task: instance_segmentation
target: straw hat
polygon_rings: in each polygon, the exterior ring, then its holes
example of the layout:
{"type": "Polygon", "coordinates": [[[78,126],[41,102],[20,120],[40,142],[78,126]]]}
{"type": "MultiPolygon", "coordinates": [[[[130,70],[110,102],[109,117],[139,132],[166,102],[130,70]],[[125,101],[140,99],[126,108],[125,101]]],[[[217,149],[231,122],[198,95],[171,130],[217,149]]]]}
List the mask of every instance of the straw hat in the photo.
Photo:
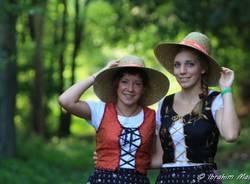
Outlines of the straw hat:
{"type": "Polygon", "coordinates": [[[114,75],[122,69],[125,68],[129,69],[133,68],[145,71],[148,77],[148,84],[143,95],[142,100],[143,105],[147,106],[155,103],[161,99],[167,92],[169,87],[169,81],[167,77],[163,74],[160,72],[150,68],[145,67],[143,59],[140,58],[135,56],[130,55],[128,56],[122,57],[122,58],[118,60],[118,66],[111,68],[105,70],[98,74],[93,85],[95,94],[103,101],[107,103],[108,102],[115,102],[116,98],[117,97],[112,94],[114,94],[112,84],[112,82],[114,75]]]}
{"type": "Polygon", "coordinates": [[[156,56],[160,63],[172,74],[173,74],[174,66],[174,59],[176,55],[181,47],[186,47],[191,48],[199,52],[203,55],[204,55],[207,60],[208,64],[208,68],[207,79],[208,86],[214,86],[218,85],[218,80],[219,82],[221,68],[214,59],[210,56],[211,45],[210,41],[207,36],[201,33],[197,32],[191,32],[179,43],[164,43],[158,44],[154,50],[156,56]]]}

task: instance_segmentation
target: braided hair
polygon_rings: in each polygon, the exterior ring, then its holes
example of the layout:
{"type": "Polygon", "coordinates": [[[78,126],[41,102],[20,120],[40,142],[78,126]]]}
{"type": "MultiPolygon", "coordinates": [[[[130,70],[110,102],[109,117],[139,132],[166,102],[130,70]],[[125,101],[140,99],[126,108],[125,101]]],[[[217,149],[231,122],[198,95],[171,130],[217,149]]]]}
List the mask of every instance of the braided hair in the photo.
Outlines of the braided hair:
{"type": "Polygon", "coordinates": [[[199,95],[199,101],[195,106],[192,111],[191,114],[195,116],[199,116],[200,117],[205,106],[205,104],[208,94],[209,89],[208,88],[208,81],[207,83],[208,75],[208,65],[207,60],[204,55],[197,51],[192,49],[192,53],[193,51],[197,56],[198,59],[201,64],[202,69],[206,71],[205,72],[201,77],[201,88],[202,92],[199,95]]]}

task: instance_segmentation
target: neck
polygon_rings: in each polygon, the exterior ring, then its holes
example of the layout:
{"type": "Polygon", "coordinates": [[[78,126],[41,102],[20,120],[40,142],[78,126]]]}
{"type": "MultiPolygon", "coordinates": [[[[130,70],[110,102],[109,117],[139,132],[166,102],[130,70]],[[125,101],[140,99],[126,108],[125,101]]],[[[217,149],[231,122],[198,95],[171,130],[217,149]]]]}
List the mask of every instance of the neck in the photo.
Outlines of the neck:
{"type": "Polygon", "coordinates": [[[137,104],[129,106],[125,105],[121,103],[117,102],[116,107],[117,112],[118,114],[123,116],[130,117],[135,115],[138,114],[138,113],[140,110],[141,109],[139,105],[137,104]]]}
{"type": "Polygon", "coordinates": [[[193,101],[193,99],[195,99],[199,100],[199,94],[202,93],[202,89],[201,89],[200,85],[195,85],[197,86],[194,86],[190,88],[189,88],[184,89],[183,87],[180,93],[180,96],[183,100],[188,101],[193,101]]]}

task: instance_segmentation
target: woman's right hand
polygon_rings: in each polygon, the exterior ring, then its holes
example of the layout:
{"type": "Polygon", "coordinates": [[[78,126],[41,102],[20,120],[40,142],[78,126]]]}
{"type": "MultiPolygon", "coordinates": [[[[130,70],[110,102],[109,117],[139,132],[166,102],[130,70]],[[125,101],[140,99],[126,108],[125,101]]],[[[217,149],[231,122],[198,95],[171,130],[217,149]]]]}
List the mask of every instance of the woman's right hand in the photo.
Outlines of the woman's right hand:
{"type": "Polygon", "coordinates": [[[108,62],[104,68],[97,72],[98,73],[93,74],[93,76],[95,79],[97,75],[103,71],[107,69],[115,67],[119,64],[119,60],[112,60],[108,62]]]}
{"type": "Polygon", "coordinates": [[[119,64],[119,60],[113,60],[109,61],[105,67],[105,69],[107,69],[115,67],[119,64]]]}

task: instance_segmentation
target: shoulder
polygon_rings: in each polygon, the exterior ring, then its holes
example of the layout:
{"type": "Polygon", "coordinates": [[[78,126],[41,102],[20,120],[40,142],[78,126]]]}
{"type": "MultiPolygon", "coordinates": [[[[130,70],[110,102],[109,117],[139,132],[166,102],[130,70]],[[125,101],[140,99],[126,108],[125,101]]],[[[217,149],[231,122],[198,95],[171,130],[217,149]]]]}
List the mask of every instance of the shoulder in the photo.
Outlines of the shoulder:
{"type": "Polygon", "coordinates": [[[211,103],[216,103],[222,101],[222,97],[220,93],[220,92],[212,90],[209,90],[209,95],[208,93],[207,101],[211,103]]]}
{"type": "Polygon", "coordinates": [[[90,106],[92,116],[95,115],[96,115],[104,111],[106,105],[107,104],[101,101],[97,101],[89,100],[85,102],[88,104],[89,108],[90,106]]]}
{"type": "Polygon", "coordinates": [[[106,103],[99,100],[86,100],[86,103],[90,106],[105,106],[106,104],[106,103]]]}
{"type": "Polygon", "coordinates": [[[149,107],[143,107],[144,113],[147,114],[155,114],[155,110],[149,107]]]}
{"type": "Polygon", "coordinates": [[[208,97],[213,99],[217,97],[220,93],[219,91],[211,90],[209,90],[208,95],[208,97]]]}
{"type": "Polygon", "coordinates": [[[160,105],[172,104],[175,97],[175,95],[178,99],[178,93],[174,93],[174,94],[167,95],[162,101],[162,104],[160,105]]]}

